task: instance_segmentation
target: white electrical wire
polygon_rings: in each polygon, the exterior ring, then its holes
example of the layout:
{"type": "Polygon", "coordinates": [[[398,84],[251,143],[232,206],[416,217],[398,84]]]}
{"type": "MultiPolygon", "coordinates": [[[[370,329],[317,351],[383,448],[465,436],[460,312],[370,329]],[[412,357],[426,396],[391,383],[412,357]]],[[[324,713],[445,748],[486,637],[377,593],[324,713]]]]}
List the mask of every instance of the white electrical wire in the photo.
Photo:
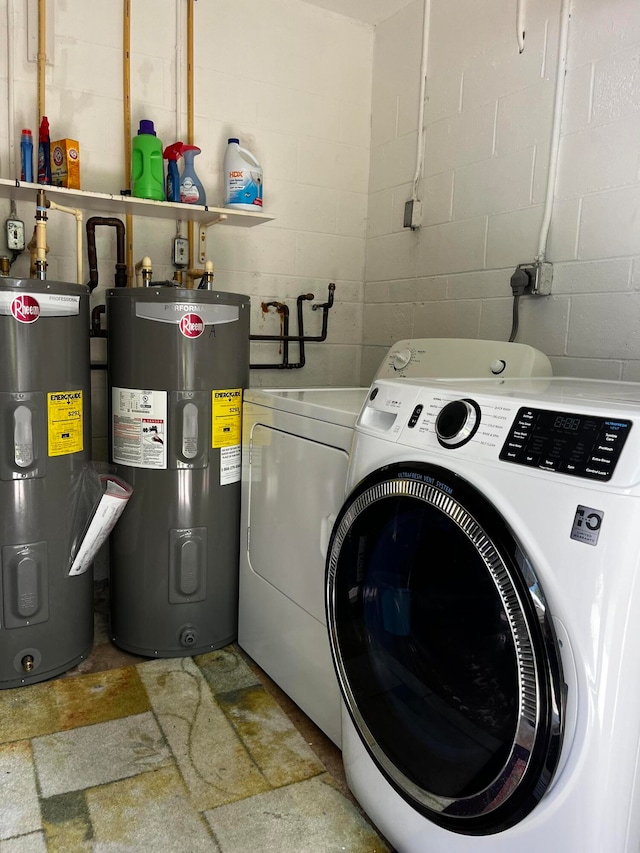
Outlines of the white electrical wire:
{"type": "Polygon", "coordinates": [[[519,52],[521,54],[524,50],[524,40],[525,36],[524,19],[524,6],[525,0],[517,0],[516,23],[516,30],[519,52]]]}
{"type": "Polygon", "coordinates": [[[558,44],[558,55],[554,104],[546,195],[536,261],[544,262],[552,214],[555,186],[558,167],[561,123],[565,83],[570,11],[571,0],[562,0],[560,16],[560,28],[558,44]]]}
{"type": "Polygon", "coordinates": [[[416,157],[416,166],[413,184],[413,190],[412,201],[418,200],[418,191],[424,163],[425,141],[425,134],[424,121],[427,75],[431,0],[424,0],[423,25],[423,36],[420,75],[420,88],[418,122],[418,133],[416,157]]]}

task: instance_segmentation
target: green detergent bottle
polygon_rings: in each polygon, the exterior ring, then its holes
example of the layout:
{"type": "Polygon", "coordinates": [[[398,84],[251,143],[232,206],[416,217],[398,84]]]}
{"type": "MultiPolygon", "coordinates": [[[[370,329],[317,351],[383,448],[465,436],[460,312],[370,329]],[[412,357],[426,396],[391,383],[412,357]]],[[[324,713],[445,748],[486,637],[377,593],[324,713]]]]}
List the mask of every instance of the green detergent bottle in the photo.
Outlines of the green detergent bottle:
{"type": "Polygon", "coordinates": [[[136,197],[158,200],[165,200],[164,182],[163,147],[161,140],[156,136],[153,121],[141,119],[138,134],[133,138],[132,149],[132,195],[136,197]]]}

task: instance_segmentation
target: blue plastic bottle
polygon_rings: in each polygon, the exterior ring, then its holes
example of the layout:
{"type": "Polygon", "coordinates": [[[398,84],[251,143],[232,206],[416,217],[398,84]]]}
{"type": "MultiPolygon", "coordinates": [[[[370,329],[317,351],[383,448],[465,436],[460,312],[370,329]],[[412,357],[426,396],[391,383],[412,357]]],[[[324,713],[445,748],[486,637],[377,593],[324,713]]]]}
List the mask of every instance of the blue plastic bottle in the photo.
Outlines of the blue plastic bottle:
{"type": "Polygon", "coordinates": [[[178,158],[181,156],[184,145],[180,140],[164,149],[163,156],[167,161],[166,190],[166,200],[170,202],[180,202],[180,177],[177,162],[178,158]]]}
{"type": "Polygon", "coordinates": [[[22,130],[21,139],[21,172],[20,181],[33,182],[33,140],[31,130],[26,128],[22,130]]]}
{"type": "Polygon", "coordinates": [[[180,180],[180,199],[181,203],[206,205],[206,194],[203,185],[195,173],[194,162],[194,158],[197,154],[201,153],[201,149],[196,146],[188,145],[184,145],[181,152],[184,159],[184,166],[180,180]]]}

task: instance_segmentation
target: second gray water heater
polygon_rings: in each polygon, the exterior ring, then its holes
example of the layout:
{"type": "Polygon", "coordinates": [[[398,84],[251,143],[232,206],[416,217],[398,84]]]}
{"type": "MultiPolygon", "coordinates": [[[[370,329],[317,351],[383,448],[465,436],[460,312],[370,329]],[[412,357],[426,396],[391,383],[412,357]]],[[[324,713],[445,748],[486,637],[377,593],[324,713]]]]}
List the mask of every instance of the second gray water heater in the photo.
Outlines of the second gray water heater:
{"type": "Polygon", "coordinates": [[[145,656],[169,657],[200,653],[226,645],[237,637],[237,615],[242,393],[249,380],[249,298],[238,294],[160,286],[110,290],[107,297],[110,425],[110,458],[120,475],[133,486],[133,495],[111,538],[111,637],[122,649],[145,656]]]}

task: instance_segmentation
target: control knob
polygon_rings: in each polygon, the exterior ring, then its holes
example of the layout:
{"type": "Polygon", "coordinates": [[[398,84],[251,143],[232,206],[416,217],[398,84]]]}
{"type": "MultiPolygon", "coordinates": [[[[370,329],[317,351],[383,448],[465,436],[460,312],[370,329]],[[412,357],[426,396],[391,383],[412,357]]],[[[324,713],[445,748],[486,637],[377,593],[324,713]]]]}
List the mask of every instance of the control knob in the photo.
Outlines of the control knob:
{"type": "Polygon", "coordinates": [[[412,351],[408,348],[402,348],[404,349],[395,350],[391,353],[390,358],[392,366],[395,370],[400,370],[406,367],[410,363],[412,356],[412,351]]]}
{"type": "Polygon", "coordinates": [[[460,447],[471,439],[480,425],[480,409],[475,401],[468,399],[459,399],[446,404],[438,414],[435,425],[435,429],[438,440],[442,446],[450,448],[460,447]]]}

